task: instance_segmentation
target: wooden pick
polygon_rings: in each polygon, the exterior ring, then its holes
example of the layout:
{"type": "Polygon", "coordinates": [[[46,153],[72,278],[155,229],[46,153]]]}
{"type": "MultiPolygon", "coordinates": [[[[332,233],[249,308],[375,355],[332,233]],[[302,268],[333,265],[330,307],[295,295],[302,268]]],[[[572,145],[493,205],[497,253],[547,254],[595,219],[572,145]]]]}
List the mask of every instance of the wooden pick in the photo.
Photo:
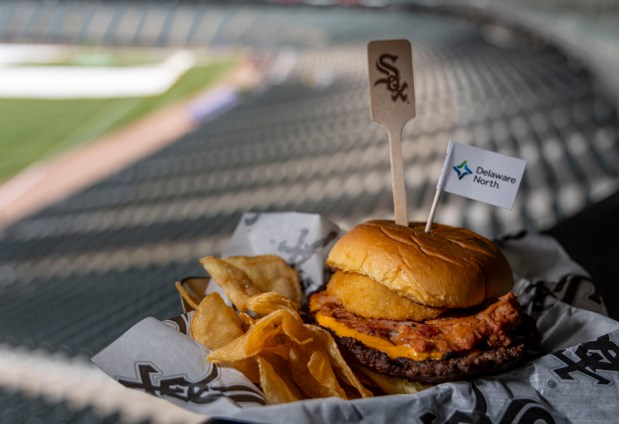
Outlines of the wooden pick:
{"type": "Polygon", "coordinates": [[[373,120],[381,124],[388,132],[389,139],[395,223],[399,225],[408,226],[408,221],[405,180],[402,153],[402,131],[407,122],[416,116],[411,43],[406,40],[386,40],[384,41],[373,41],[368,44],[368,60],[371,109],[371,116],[373,120]]]}

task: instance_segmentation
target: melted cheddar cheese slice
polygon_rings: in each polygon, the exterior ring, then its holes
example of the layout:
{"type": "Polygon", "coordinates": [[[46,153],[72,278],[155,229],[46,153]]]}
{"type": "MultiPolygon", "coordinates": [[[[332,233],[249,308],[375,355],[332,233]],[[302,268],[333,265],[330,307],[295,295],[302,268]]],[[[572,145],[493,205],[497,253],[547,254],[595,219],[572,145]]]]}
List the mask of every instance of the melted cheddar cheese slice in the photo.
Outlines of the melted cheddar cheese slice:
{"type": "Polygon", "coordinates": [[[385,339],[375,336],[368,335],[346,326],[332,317],[324,315],[320,312],[315,313],[316,321],[321,325],[330,329],[339,337],[351,337],[358,340],[368,347],[384,352],[393,359],[399,357],[403,357],[417,361],[422,361],[428,359],[440,359],[444,354],[440,352],[418,352],[409,346],[403,345],[395,345],[385,339]]]}

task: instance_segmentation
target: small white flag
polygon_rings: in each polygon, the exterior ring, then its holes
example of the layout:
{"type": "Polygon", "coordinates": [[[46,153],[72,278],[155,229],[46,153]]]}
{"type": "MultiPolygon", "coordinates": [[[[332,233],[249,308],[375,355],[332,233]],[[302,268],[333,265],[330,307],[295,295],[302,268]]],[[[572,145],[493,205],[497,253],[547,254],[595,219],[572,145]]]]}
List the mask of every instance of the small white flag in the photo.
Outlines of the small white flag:
{"type": "Polygon", "coordinates": [[[526,164],[525,160],[504,155],[452,141],[449,141],[446,157],[437,186],[437,190],[442,190],[472,199],[508,209],[512,209],[516,194],[520,185],[526,164]]]}

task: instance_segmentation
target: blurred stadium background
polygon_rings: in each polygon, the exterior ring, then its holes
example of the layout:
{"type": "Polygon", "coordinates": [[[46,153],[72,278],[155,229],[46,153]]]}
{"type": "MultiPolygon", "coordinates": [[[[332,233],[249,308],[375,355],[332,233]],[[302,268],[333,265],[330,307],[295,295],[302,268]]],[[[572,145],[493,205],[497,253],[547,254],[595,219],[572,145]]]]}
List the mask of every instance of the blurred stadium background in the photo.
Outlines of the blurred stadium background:
{"type": "MultiPolygon", "coordinates": [[[[372,39],[407,38],[413,43],[418,116],[404,130],[404,152],[411,218],[423,221],[427,215],[449,138],[526,159],[528,168],[513,211],[506,211],[445,194],[435,220],[465,226],[491,237],[522,230],[543,231],[616,193],[619,187],[619,140],[617,107],[619,95],[619,1],[536,0],[406,1],[371,0],[361,1],[309,0],[305,2],[90,1],[7,1],[0,3],[0,43],[7,46],[51,45],[86,51],[91,62],[79,66],[101,66],[91,61],[109,53],[131,59],[131,52],[157,51],[156,59],[140,59],[139,64],[158,62],[177,50],[190,51],[201,57],[228,57],[228,71],[239,56],[259,75],[252,85],[234,92],[235,106],[222,111],[198,98],[183,105],[191,130],[169,144],[101,180],[18,219],[4,217],[0,231],[0,423],[195,422],[201,418],[146,395],[124,389],[89,364],[89,358],[145,316],[167,319],[182,312],[173,282],[183,277],[202,273],[197,258],[221,252],[243,211],[293,211],[321,213],[345,227],[369,217],[391,218],[392,204],[386,132],[369,118],[365,44],[372,39]]],[[[110,113],[118,113],[118,124],[138,118],[121,112],[125,101],[103,108],[61,110],[42,118],[32,112],[44,101],[0,99],[0,169],[14,167],[22,158],[9,146],[24,145],[34,137],[28,129],[38,125],[37,145],[52,146],[62,137],[54,131],[68,119],[90,122],[79,139],[52,153],[69,155],[110,128],[110,113]]],[[[217,78],[198,73],[198,81],[180,95],[168,95],[173,102],[197,93],[217,78]]]]}

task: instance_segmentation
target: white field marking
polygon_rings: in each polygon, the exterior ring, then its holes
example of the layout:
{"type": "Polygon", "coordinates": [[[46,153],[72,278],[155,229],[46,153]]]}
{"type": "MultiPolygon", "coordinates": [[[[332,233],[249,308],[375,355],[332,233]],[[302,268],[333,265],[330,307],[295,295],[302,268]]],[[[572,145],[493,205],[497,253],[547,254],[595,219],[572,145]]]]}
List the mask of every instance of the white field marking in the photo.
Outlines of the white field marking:
{"type": "Polygon", "coordinates": [[[164,93],[187,71],[195,65],[195,59],[193,54],[187,51],[178,51],[169,56],[166,60],[159,64],[139,66],[94,68],[69,66],[55,66],[51,67],[41,66],[30,67],[26,66],[8,66],[0,67],[0,97],[9,98],[52,98],[56,99],[77,98],[104,98],[150,96],[164,93]]]}
{"type": "Polygon", "coordinates": [[[68,49],[62,46],[37,45],[35,44],[29,45],[11,44],[0,44],[0,66],[4,66],[18,64],[51,62],[64,59],[67,57],[68,49]]]}
{"type": "MultiPolygon", "coordinates": [[[[7,226],[25,216],[121,169],[136,160],[172,142],[193,128],[196,119],[207,120],[220,111],[222,96],[212,96],[205,94],[221,89],[209,88],[202,96],[196,99],[179,102],[152,113],[125,128],[100,138],[92,143],[28,168],[0,187],[0,228],[7,226]]],[[[245,62],[218,83],[216,87],[228,84],[235,90],[251,87],[263,78],[262,70],[254,69],[245,62]]]]}
{"type": "Polygon", "coordinates": [[[51,403],[66,402],[70,408],[77,410],[91,407],[103,417],[118,413],[123,421],[134,422],[141,422],[148,419],[156,423],[195,423],[204,421],[207,417],[183,409],[171,403],[139,391],[125,388],[93,365],[84,358],[69,358],[61,354],[12,347],[0,344],[0,386],[5,390],[16,391],[32,397],[41,397],[51,403]]]}

